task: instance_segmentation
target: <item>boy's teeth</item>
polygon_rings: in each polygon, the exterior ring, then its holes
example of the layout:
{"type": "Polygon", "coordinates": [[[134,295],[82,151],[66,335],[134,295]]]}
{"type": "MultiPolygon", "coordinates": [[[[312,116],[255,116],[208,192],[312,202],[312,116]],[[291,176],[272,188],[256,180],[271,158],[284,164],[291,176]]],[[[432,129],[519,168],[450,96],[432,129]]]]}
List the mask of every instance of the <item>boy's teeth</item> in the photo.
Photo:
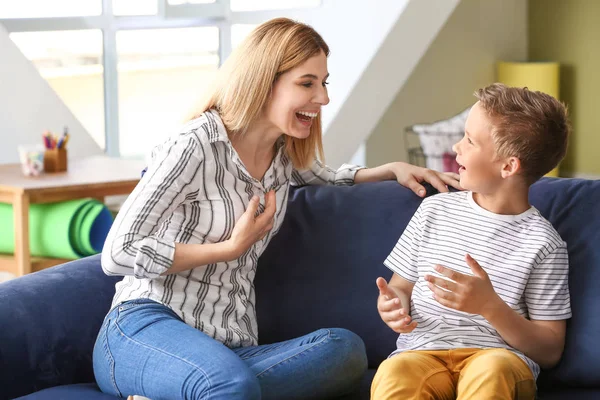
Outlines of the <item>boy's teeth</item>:
{"type": "Polygon", "coordinates": [[[312,113],[300,111],[299,113],[298,111],[298,114],[306,116],[311,118],[315,118],[316,117],[318,113],[312,113]]]}

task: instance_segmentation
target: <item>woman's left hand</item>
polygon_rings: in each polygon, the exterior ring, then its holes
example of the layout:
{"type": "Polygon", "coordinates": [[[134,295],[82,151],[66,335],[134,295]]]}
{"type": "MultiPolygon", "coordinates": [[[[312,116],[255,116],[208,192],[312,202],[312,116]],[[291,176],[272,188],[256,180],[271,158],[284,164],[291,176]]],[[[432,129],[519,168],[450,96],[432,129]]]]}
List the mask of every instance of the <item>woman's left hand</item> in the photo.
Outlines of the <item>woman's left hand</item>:
{"type": "Polygon", "coordinates": [[[459,182],[459,174],[448,172],[444,173],[402,162],[389,163],[396,180],[402,185],[409,188],[422,198],[427,193],[421,183],[427,182],[440,192],[447,192],[449,191],[447,186],[451,186],[459,190],[463,190],[459,182]]]}
{"type": "Polygon", "coordinates": [[[424,182],[428,182],[440,192],[448,192],[448,186],[451,186],[459,190],[463,190],[459,182],[459,175],[455,173],[444,173],[417,166],[402,162],[395,162],[372,168],[362,169],[357,172],[355,176],[355,183],[370,182],[394,179],[404,186],[412,190],[421,197],[425,197],[426,191],[422,184],[424,182]]]}

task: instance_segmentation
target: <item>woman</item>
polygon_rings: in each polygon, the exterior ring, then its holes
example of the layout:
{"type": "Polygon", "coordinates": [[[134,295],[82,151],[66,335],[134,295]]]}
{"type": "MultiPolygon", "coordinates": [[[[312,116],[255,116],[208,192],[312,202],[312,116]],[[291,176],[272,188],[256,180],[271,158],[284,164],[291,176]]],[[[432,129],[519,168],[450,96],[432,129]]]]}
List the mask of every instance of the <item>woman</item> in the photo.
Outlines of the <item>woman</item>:
{"type": "Polygon", "coordinates": [[[418,192],[424,189],[418,182],[425,180],[444,192],[447,185],[459,186],[455,178],[398,162],[371,169],[344,166],[335,172],[316,160],[317,153],[322,157],[320,110],[329,100],[326,88],[328,46],[310,26],[279,18],[257,27],[221,68],[216,84],[199,115],[154,152],[148,170],[117,216],[103,249],[102,266],[106,274],[126,276],[117,286],[113,306],[101,328],[94,351],[94,371],[101,391],[119,396],[138,394],[157,399],[291,399],[324,398],[346,394],[357,385],[367,365],[363,342],[358,336],[344,329],[323,329],[287,342],[259,346],[253,281],[259,257],[284,220],[289,184],[348,184],[392,178],[418,192]]]}

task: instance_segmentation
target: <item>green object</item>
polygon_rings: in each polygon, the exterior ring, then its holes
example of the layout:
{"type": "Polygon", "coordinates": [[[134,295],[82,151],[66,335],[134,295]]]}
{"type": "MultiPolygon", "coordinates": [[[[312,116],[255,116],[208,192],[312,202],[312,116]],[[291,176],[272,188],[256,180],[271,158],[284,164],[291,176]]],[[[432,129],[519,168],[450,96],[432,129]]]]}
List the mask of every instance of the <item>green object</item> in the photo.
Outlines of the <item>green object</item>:
{"type": "MultiPolygon", "coordinates": [[[[105,205],[94,199],[83,199],[63,202],[30,205],[29,222],[29,229],[30,249],[32,256],[49,257],[69,259],[75,259],[95,254],[101,251],[105,240],[113,220],[112,215],[105,205]]],[[[14,222],[12,205],[6,204],[0,204],[0,225],[2,229],[2,235],[0,235],[0,253],[14,253],[14,222]]]]}

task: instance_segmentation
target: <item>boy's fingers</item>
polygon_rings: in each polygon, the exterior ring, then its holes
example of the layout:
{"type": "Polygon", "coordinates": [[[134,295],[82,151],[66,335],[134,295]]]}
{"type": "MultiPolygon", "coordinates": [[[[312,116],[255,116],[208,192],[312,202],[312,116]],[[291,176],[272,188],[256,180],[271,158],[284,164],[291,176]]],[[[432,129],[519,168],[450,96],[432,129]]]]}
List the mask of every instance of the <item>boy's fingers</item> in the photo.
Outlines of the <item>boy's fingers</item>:
{"type": "Polygon", "coordinates": [[[384,293],[383,292],[387,287],[387,283],[385,279],[381,277],[378,277],[376,280],[376,284],[380,292],[384,293]]]}
{"type": "Polygon", "coordinates": [[[398,320],[400,321],[388,321],[387,323],[390,328],[397,332],[404,332],[407,328],[410,325],[403,320],[398,320]]]}
{"type": "Polygon", "coordinates": [[[383,321],[387,323],[388,322],[393,322],[400,321],[404,318],[399,316],[397,311],[395,310],[391,310],[393,311],[384,311],[380,312],[380,315],[383,321]]]}
{"type": "Polygon", "coordinates": [[[389,287],[386,280],[382,277],[378,277],[376,281],[376,284],[380,292],[380,295],[385,296],[389,299],[395,298],[397,297],[395,293],[389,287]]]}
{"type": "Polygon", "coordinates": [[[381,301],[378,305],[378,309],[383,312],[385,312],[399,310],[403,307],[400,303],[399,299],[395,298],[393,299],[381,301]]]}
{"type": "Polygon", "coordinates": [[[406,327],[406,329],[405,333],[409,333],[413,331],[417,326],[418,325],[417,322],[413,321],[406,327]]]}
{"type": "Polygon", "coordinates": [[[395,310],[383,312],[381,314],[382,319],[387,322],[400,322],[404,321],[405,325],[406,324],[410,323],[411,319],[412,318],[408,315],[407,315],[403,308],[399,310],[395,310]]]}
{"type": "Polygon", "coordinates": [[[413,331],[416,328],[417,324],[414,320],[410,324],[406,324],[403,320],[399,322],[394,322],[388,323],[388,326],[398,333],[409,333],[413,331]]]}

